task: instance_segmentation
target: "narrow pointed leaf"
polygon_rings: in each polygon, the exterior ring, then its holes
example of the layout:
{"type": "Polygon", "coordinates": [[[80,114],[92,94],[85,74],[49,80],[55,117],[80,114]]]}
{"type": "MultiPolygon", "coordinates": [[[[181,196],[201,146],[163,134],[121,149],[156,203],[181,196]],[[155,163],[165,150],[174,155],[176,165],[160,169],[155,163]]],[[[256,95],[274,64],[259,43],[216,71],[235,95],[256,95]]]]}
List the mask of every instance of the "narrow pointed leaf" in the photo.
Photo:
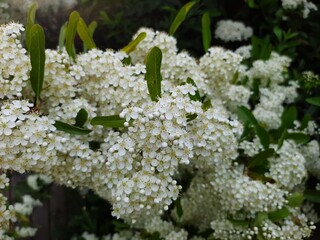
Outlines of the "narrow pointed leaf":
{"type": "Polygon", "coordinates": [[[196,86],[196,90],[194,95],[191,95],[189,92],[189,96],[192,101],[201,101],[201,97],[196,84],[193,80],[194,79],[192,79],[188,77],[186,81],[188,83],[194,86],[195,88],[196,86]]]}
{"type": "Polygon", "coordinates": [[[170,27],[169,34],[172,35],[173,35],[181,24],[185,19],[187,16],[187,15],[193,6],[195,5],[196,1],[193,1],[186,3],[179,11],[170,27]]]}
{"type": "Polygon", "coordinates": [[[312,190],[306,190],[304,193],[304,197],[309,201],[317,203],[320,203],[320,191],[312,190]]]}
{"type": "Polygon", "coordinates": [[[237,114],[239,117],[244,123],[249,122],[253,125],[255,126],[259,125],[258,122],[252,113],[249,109],[243,106],[241,106],[237,108],[237,114]]]}
{"type": "Polygon", "coordinates": [[[297,116],[297,111],[296,107],[293,106],[289,108],[283,113],[282,118],[282,127],[284,127],[288,129],[293,127],[294,125],[294,121],[296,120],[297,116]]]}
{"type": "Polygon", "coordinates": [[[57,130],[61,131],[74,135],[85,135],[89,134],[92,130],[87,129],[71,125],[70,124],[59,121],[56,121],[54,125],[55,126],[57,130]]]}
{"type": "Polygon", "coordinates": [[[65,46],[66,32],[68,22],[65,23],[65,24],[61,26],[59,36],[59,48],[61,49],[65,46]]]}
{"type": "Polygon", "coordinates": [[[124,123],[127,121],[124,119],[119,117],[119,115],[114,115],[110,116],[102,116],[94,117],[91,121],[91,125],[102,125],[100,126],[115,128],[124,127],[124,123]]]}
{"type": "Polygon", "coordinates": [[[93,35],[98,25],[97,21],[93,21],[88,25],[89,33],[90,31],[90,36],[93,37],[93,35]]]}
{"type": "Polygon", "coordinates": [[[202,17],[202,37],[203,45],[205,52],[207,52],[211,44],[211,34],[210,23],[210,17],[208,13],[204,13],[202,17]]]}
{"type": "Polygon", "coordinates": [[[183,210],[181,204],[181,198],[179,197],[175,202],[176,212],[179,218],[181,218],[183,214],[183,210]]]}
{"type": "Polygon", "coordinates": [[[79,22],[80,16],[78,12],[74,11],[70,14],[69,19],[67,26],[65,38],[66,40],[66,45],[65,43],[66,50],[69,56],[70,57],[74,59],[75,59],[76,54],[74,44],[74,40],[76,35],[78,22],[79,22]]]}
{"type": "Polygon", "coordinates": [[[142,41],[144,40],[147,35],[145,32],[141,32],[135,39],[131,41],[128,45],[121,49],[121,51],[123,51],[127,53],[128,54],[135,50],[136,46],[142,41]]]}
{"type": "Polygon", "coordinates": [[[89,30],[89,29],[84,21],[80,16],[78,21],[77,28],[77,32],[84,45],[86,46],[86,49],[92,49],[96,48],[96,45],[93,39],[90,31],[89,30]]]}
{"type": "Polygon", "coordinates": [[[43,29],[40,25],[36,24],[34,25],[33,25],[30,31],[30,37],[31,35],[30,42],[30,51],[31,69],[30,76],[31,84],[32,88],[35,93],[37,99],[41,98],[40,97],[41,92],[43,84],[44,77],[45,59],[45,37],[43,29]]]}
{"type": "Polygon", "coordinates": [[[295,141],[298,144],[303,144],[307,143],[310,139],[310,136],[306,134],[302,133],[298,133],[296,132],[294,133],[288,133],[286,139],[290,139],[295,141]]]}
{"type": "Polygon", "coordinates": [[[320,97],[312,97],[314,98],[310,98],[306,99],[306,102],[312,105],[319,106],[320,108],[320,97]]]}
{"type": "Polygon", "coordinates": [[[30,43],[31,37],[30,32],[32,27],[35,23],[35,18],[36,12],[38,5],[37,3],[33,3],[30,8],[29,8],[27,17],[26,32],[26,37],[25,39],[26,43],[26,47],[29,51],[30,49],[30,43]]]}
{"type": "Polygon", "coordinates": [[[278,150],[282,147],[283,143],[286,138],[288,133],[287,134],[287,129],[284,129],[281,135],[279,140],[278,141],[278,150]]]}
{"type": "Polygon", "coordinates": [[[84,109],[82,107],[82,110],[81,108],[77,114],[75,121],[75,126],[79,127],[83,127],[83,126],[87,120],[88,118],[88,112],[84,109]]]}
{"type": "Polygon", "coordinates": [[[147,56],[146,63],[146,71],[145,78],[147,81],[148,89],[150,97],[152,101],[157,101],[160,96],[161,98],[161,79],[162,81],[161,71],[162,53],[160,49],[157,47],[153,47],[147,56]]]}
{"type": "Polygon", "coordinates": [[[268,149],[270,144],[269,134],[268,133],[264,128],[259,125],[256,125],[255,128],[257,135],[258,136],[261,143],[264,148],[264,149],[268,149]]]}

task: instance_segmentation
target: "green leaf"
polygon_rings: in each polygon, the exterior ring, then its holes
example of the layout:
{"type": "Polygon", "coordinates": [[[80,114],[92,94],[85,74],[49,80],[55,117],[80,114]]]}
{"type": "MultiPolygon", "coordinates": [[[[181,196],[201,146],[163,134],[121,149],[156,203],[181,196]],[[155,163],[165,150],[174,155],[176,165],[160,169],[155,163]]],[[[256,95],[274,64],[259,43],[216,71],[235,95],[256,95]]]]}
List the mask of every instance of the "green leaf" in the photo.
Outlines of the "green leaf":
{"type": "Polygon", "coordinates": [[[287,205],[291,207],[300,207],[302,204],[304,200],[304,196],[303,193],[298,192],[294,192],[296,193],[293,193],[287,197],[288,204],[287,205]]]}
{"type": "Polygon", "coordinates": [[[259,59],[263,60],[267,60],[270,58],[273,47],[270,42],[268,38],[263,38],[252,37],[252,44],[251,57],[253,60],[257,60],[259,59]]]}
{"type": "Polygon", "coordinates": [[[59,48],[62,49],[63,49],[63,48],[65,45],[66,34],[67,26],[68,22],[67,22],[61,26],[59,36],[59,48]]]}
{"type": "Polygon", "coordinates": [[[255,128],[257,135],[259,138],[261,143],[264,148],[264,149],[268,149],[270,144],[269,134],[268,133],[264,128],[259,125],[256,125],[255,128]]]}
{"type": "Polygon", "coordinates": [[[169,34],[172,35],[174,34],[184,20],[186,19],[187,15],[193,6],[195,5],[196,1],[191,1],[187,3],[179,10],[179,11],[170,27],[169,34]]]}
{"type": "Polygon", "coordinates": [[[179,197],[175,202],[176,212],[178,217],[181,218],[183,214],[183,210],[181,204],[181,198],[179,197]]]}
{"type": "Polygon", "coordinates": [[[146,38],[147,34],[145,32],[141,32],[135,39],[131,41],[128,45],[121,49],[121,51],[123,51],[127,53],[128,54],[135,50],[136,46],[142,41],[146,38]]]}
{"type": "Polygon", "coordinates": [[[276,25],[273,29],[273,31],[279,41],[281,41],[282,37],[282,32],[281,28],[280,28],[277,26],[276,25]]]}
{"type": "Polygon", "coordinates": [[[256,119],[252,113],[249,109],[243,106],[241,106],[237,108],[237,114],[241,120],[245,123],[248,122],[255,126],[259,125],[258,121],[256,119]]]}
{"type": "Polygon", "coordinates": [[[212,105],[211,100],[206,100],[208,101],[204,101],[202,107],[203,110],[206,111],[210,108],[212,107],[212,105]]]}
{"type": "Polygon", "coordinates": [[[248,3],[249,8],[257,8],[258,6],[255,2],[254,0],[247,0],[247,5],[248,3]]]}
{"type": "Polygon", "coordinates": [[[210,23],[210,17],[208,13],[204,13],[202,17],[202,37],[203,45],[205,52],[207,52],[211,44],[211,34],[210,23]]]}
{"type": "Polygon", "coordinates": [[[274,211],[269,213],[268,216],[269,220],[274,221],[272,222],[277,222],[282,220],[286,218],[290,215],[290,211],[285,207],[282,208],[282,209],[274,211]]]}
{"type": "Polygon", "coordinates": [[[161,98],[161,79],[162,81],[161,71],[162,53],[160,49],[157,47],[153,47],[147,56],[146,63],[146,70],[145,79],[147,80],[148,90],[152,101],[157,101],[160,96],[161,98]]]}
{"type": "Polygon", "coordinates": [[[30,32],[30,51],[31,69],[30,76],[31,84],[32,88],[35,93],[37,102],[40,97],[40,95],[42,90],[44,77],[45,59],[45,37],[43,29],[39,24],[34,24],[31,29],[30,32]]]}
{"type": "Polygon", "coordinates": [[[124,119],[119,117],[119,115],[113,115],[109,116],[102,116],[94,117],[91,121],[91,125],[100,125],[106,127],[117,128],[124,127],[124,123],[127,121],[124,119]]]}
{"type": "Polygon", "coordinates": [[[122,60],[122,63],[125,65],[130,65],[132,62],[132,60],[130,56],[127,57],[122,60]]]}
{"type": "Polygon", "coordinates": [[[284,129],[278,141],[278,151],[282,146],[284,141],[287,137],[288,131],[287,133],[287,129],[284,129]]]}
{"type": "Polygon", "coordinates": [[[80,17],[79,17],[77,25],[77,32],[79,36],[86,48],[87,49],[92,49],[96,48],[96,45],[92,37],[92,35],[83,19],[80,17]]]}
{"type": "Polygon", "coordinates": [[[264,220],[268,219],[268,214],[264,212],[259,212],[256,216],[254,224],[256,226],[261,227],[264,220]]]}
{"type": "Polygon", "coordinates": [[[191,95],[189,92],[189,96],[192,101],[200,101],[201,103],[201,97],[196,84],[189,76],[186,81],[187,83],[192,85],[192,86],[196,87],[196,90],[194,95],[191,95]]]}
{"type": "Polygon", "coordinates": [[[55,126],[57,130],[61,131],[74,135],[85,135],[89,134],[92,130],[87,129],[71,125],[70,124],[59,121],[56,121],[54,125],[55,126]]]}
{"type": "Polygon", "coordinates": [[[291,107],[285,110],[282,116],[282,122],[281,127],[284,128],[290,129],[291,128],[294,126],[294,122],[297,118],[297,110],[295,106],[291,106],[291,107]]]}
{"type": "Polygon", "coordinates": [[[76,11],[74,11],[70,14],[69,19],[67,26],[65,38],[66,40],[66,45],[65,43],[66,50],[69,56],[70,57],[74,59],[75,59],[76,55],[74,44],[74,40],[76,35],[78,22],[79,22],[80,16],[78,12],[76,11]]]}
{"type": "Polygon", "coordinates": [[[293,140],[298,144],[303,144],[307,143],[310,139],[310,136],[306,134],[302,133],[297,133],[297,132],[295,133],[288,133],[286,139],[289,139],[293,140]]]}
{"type": "Polygon", "coordinates": [[[270,149],[270,148],[259,153],[252,157],[249,161],[248,168],[253,168],[257,166],[264,165],[268,163],[267,160],[270,157],[275,153],[274,149],[270,149]]]}
{"type": "Polygon", "coordinates": [[[87,120],[88,118],[88,112],[84,109],[82,107],[82,110],[81,108],[77,114],[75,121],[75,126],[79,127],[83,127],[83,126],[87,120]]]}
{"type": "Polygon", "coordinates": [[[320,191],[312,190],[305,190],[304,195],[305,199],[307,199],[309,201],[316,203],[320,203],[320,191]]]}
{"type": "Polygon", "coordinates": [[[312,97],[314,98],[310,98],[306,99],[306,102],[312,105],[319,106],[320,108],[320,97],[312,97]]]}
{"type": "Polygon", "coordinates": [[[31,36],[30,32],[32,27],[35,23],[35,18],[36,12],[38,5],[35,1],[28,10],[27,20],[26,29],[26,37],[25,39],[26,43],[26,47],[29,51],[30,50],[30,46],[31,36]]]}
{"type": "Polygon", "coordinates": [[[88,26],[89,32],[91,37],[93,37],[93,35],[98,25],[97,21],[92,21],[88,26]]]}
{"type": "Polygon", "coordinates": [[[198,115],[194,113],[195,114],[189,114],[185,117],[187,117],[187,122],[189,122],[197,118],[198,115]]]}

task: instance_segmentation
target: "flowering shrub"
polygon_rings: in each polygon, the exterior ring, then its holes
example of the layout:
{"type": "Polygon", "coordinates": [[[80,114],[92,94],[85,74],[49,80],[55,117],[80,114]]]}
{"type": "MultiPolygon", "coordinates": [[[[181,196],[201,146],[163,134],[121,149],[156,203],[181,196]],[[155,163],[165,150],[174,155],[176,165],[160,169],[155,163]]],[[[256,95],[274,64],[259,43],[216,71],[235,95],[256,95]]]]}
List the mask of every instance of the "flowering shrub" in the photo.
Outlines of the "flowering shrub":
{"type": "MultiPolygon", "coordinates": [[[[20,23],[9,23],[0,27],[0,59],[1,63],[0,88],[0,168],[3,173],[0,179],[0,188],[7,186],[9,181],[5,173],[13,170],[21,173],[32,171],[49,176],[53,181],[73,188],[80,187],[90,189],[112,205],[112,216],[123,220],[128,226],[114,234],[104,235],[103,239],[258,239],[304,239],[310,236],[318,218],[310,201],[318,196],[308,190],[306,183],[310,171],[316,178],[320,175],[316,164],[319,160],[318,128],[315,121],[302,119],[295,104],[300,86],[289,74],[291,59],[272,50],[266,45],[261,46],[262,40],[255,39],[251,45],[243,46],[234,51],[215,46],[209,47],[204,55],[197,60],[185,51],[178,52],[176,39],[166,33],[147,28],[140,28],[128,46],[118,51],[97,49],[92,39],[92,33],[77,12],[73,12],[61,34],[62,42],[57,50],[44,49],[43,31],[30,15],[25,29],[20,23]],[[75,34],[79,35],[87,51],[77,54],[74,47],[75,34]],[[25,31],[26,43],[24,48],[20,35],[25,31]]],[[[31,207],[40,204],[27,197],[23,199],[24,207],[7,205],[5,195],[0,195],[0,237],[11,240],[10,221],[14,221],[18,213],[29,214],[31,207]]],[[[182,10],[177,16],[171,29],[172,35],[184,18],[182,10]]],[[[249,38],[252,33],[245,28],[247,33],[235,34],[234,41],[249,38]]],[[[85,239],[100,239],[94,233],[84,232],[80,238],[85,239]]],[[[30,185],[37,190],[34,179],[29,178],[30,185]]],[[[22,231],[17,228],[20,236],[33,235],[22,231]]],[[[217,30],[215,35],[223,39],[222,33],[217,30]]],[[[191,2],[185,9],[193,7],[191,2]]]]}

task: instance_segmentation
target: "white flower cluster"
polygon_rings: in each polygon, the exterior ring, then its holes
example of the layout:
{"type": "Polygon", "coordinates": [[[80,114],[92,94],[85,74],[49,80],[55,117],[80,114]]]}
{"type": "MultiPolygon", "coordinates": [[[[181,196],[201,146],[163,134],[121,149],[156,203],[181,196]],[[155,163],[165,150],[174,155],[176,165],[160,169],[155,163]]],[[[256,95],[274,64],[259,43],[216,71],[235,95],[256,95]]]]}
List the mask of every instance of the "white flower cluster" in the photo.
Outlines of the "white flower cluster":
{"type": "Polygon", "coordinates": [[[285,9],[291,9],[289,10],[300,8],[298,7],[302,7],[302,10],[303,18],[307,18],[309,15],[311,11],[315,11],[318,10],[316,5],[312,2],[305,0],[281,0],[282,6],[285,9]]]}
{"type": "Polygon", "coordinates": [[[0,42],[0,62],[1,66],[0,81],[1,88],[0,89],[0,99],[6,98],[18,97],[22,97],[21,93],[22,89],[27,85],[27,81],[29,77],[30,64],[30,60],[26,55],[26,49],[23,48],[19,40],[21,36],[20,32],[24,30],[23,25],[12,23],[8,25],[2,25],[0,28],[0,33],[1,37],[0,42]]]}
{"type": "Polygon", "coordinates": [[[306,160],[297,146],[293,142],[285,141],[282,147],[277,151],[278,157],[270,158],[268,159],[270,166],[269,172],[264,175],[271,178],[275,180],[277,184],[279,184],[282,188],[290,190],[302,183],[307,177],[306,160]]]}
{"type": "Polygon", "coordinates": [[[31,237],[35,236],[37,229],[38,228],[26,227],[16,227],[15,229],[15,233],[20,237],[22,238],[31,237]]]}
{"type": "MultiPolygon", "coordinates": [[[[286,198],[294,188],[302,184],[306,176],[306,163],[316,155],[304,156],[304,152],[293,143],[285,141],[282,148],[267,160],[270,165],[268,172],[260,177],[274,180],[269,182],[253,175],[243,162],[247,161],[237,152],[240,147],[249,156],[255,155],[263,149],[258,139],[247,140],[239,145],[239,140],[243,127],[228,110],[235,110],[238,105],[248,105],[253,79],[261,79],[260,102],[253,111],[257,119],[269,129],[276,128],[274,120],[278,126],[283,109],[282,104],[292,102],[296,95],[296,85],[280,86],[286,79],[281,72],[286,70],[291,60],[273,53],[270,60],[254,62],[250,70],[240,64],[244,56],[218,47],[213,47],[198,61],[185,52],[178,53],[175,39],[163,33],[143,28],[147,36],[130,55],[133,63],[127,65],[122,61],[129,56],[123,52],[94,50],[78,55],[76,61],[70,60],[64,50],[47,50],[46,55],[44,88],[40,108],[35,109],[28,99],[32,99],[32,92],[23,78],[28,79],[30,68],[28,55],[23,49],[17,37],[22,29],[21,25],[11,24],[0,28],[0,43],[11,48],[0,48],[0,56],[10,56],[7,61],[2,61],[1,70],[15,68],[12,74],[1,76],[7,80],[0,82],[0,89],[9,89],[0,96],[0,167],[1,171],[14,170],[19,172],[32,171],[49,176],[56,182],[73,187],[84,187],[92,189],[112,204],[113,216],[125,219],[128,223],[163,234],[164,239],[188,239],[188,233],[182,228],[175,228],[172,223],[161,220],[159,216],[166,211],[179,196],[183,184],[179,181],[184,171],[190,171],[193,176],[189,187],[181,196],[181,205],[184,211],[182,218],[172,213],[176,220],[203,230],[212,228],[217,239],[250,239],[261,233],[265,233],[268,240],[279,236],[287,240],[290,233],[301,230],[298,240],[310,234],[313,227],[303,215],[290,209],[293,215],[302,220],[299,227],[291,216],[283,220],[278,228],[267,222],[264,229],[251,227],[237,228],[228,218],[253,221],[259,212],[268,213],[283,208],[288,203],[286,198]],[[161,97],[156,101],[151,101],[145,76],[146,68],[144,61],[149,49],[156,45],[163,51],[163,58],[161,72],[163,77],[161,97]],[[57,130],[53,125],[56,119],[74,125],[77,113],[82,107],[88,111],[89,119],[84,126],[93,131],[86,136],[70,134],[57,130]],[[100,116],[119,115],[125,122],[122,128],[110,129],[90,125],[90,118],[100,116]],[[212,107],[206,108],[202,102],[191,100],[198,90],[195,86],[185,83],[188,77],[194,80],[201,94],[205,94],[212,107]],[[245,86],[236,85],[237,78],[243,79],[247,76],[250,82],[245,86]],[[266,109],[275,114],[272,120],[268,118],[258,109],[266,109]],[[18,57],[12,58],[11,51],[13,47],[18,57]],[[20,58],[19,65],[11,63],[20,58]],[[93,142],[98,146],[94,149],[90,147],[93,142]]],[[[113,240],[140,239],[139,233],[127,231],[104,238],[113,240]]],[[[10,211],[0,197],[1,220],[7,225],[10,215],[10,211]]],[[[30,207],[15,205],[16,210],[28,214],[30,207]]],[[[29,183],[37,189],[36,178],[30,178],[29,183]]],[[[85,232],[84,238],[95,239],[94,235],[85,232]]],[[[26,206],[38,205],[26,198],[26,206]]],[[[7,181],[0,179],[0,186],[5,185],[7,181]]]]}
{"type": "Polygon", "coordinates": [[[48,185],[48,184],[52,183],[52,179],[49,177],[45,175],[41,174],[32,174],[27,177],[27,183],[29,187],[36,191],[40,190],[42,186],[43,185],[48,185]],[[40,185],[38,184],[41,183],[42,185],[40,185]]]}
{"type": "Polygon", "coordinates": [[[241,41],[246,40],[252,37],[253,33],[253,29],[250,27],[246,26],[241,22],[230,20],[220,20],[217,24],[215,31],[215,37],[222,40],[226,42],[233,41],[241,41]]]}

